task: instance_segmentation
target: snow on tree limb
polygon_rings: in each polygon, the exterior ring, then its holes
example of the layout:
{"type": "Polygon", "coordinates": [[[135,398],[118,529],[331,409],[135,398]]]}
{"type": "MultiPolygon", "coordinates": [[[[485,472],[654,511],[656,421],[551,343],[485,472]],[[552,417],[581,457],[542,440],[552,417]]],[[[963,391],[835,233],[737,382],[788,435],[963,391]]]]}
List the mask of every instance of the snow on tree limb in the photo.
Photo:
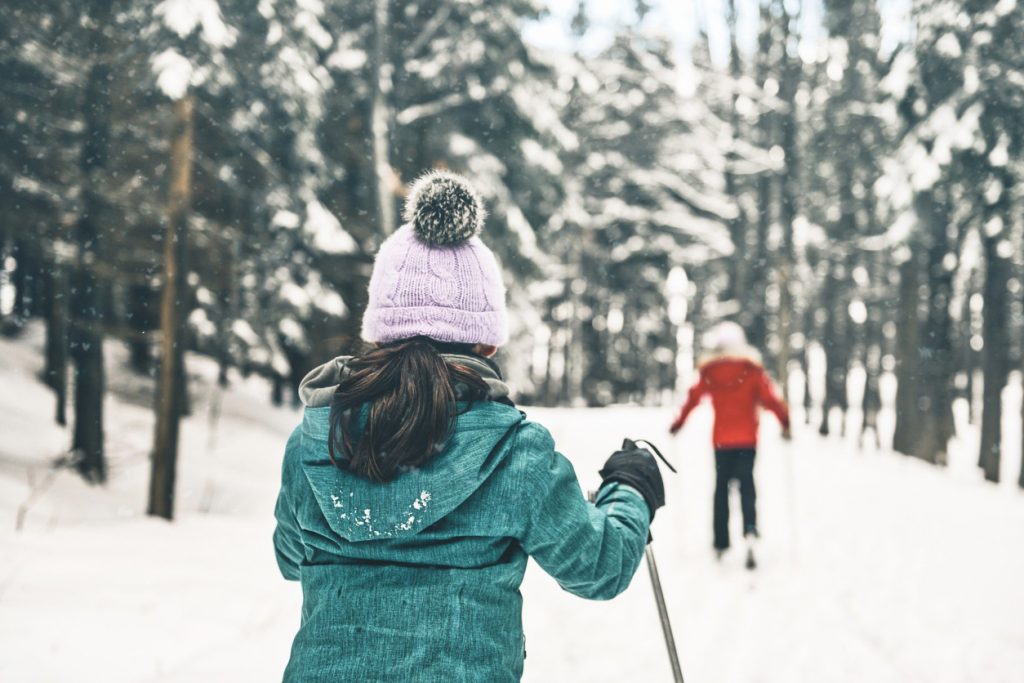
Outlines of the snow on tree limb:
{"type": "Polygon", "coordinates": [[[307,203],[306,208],[306,220],[303,227],[306,232],[312,236],[314,246],[324,252],[331,254],[352,254],[358,251],[358,246],[352,236],[342,228],[341,222],[319,201],[314,200],[307,203]]]}
{"type": "Polygon", "coordinates": [[[173,48],[168,48],[153,58],[152,65],[158,89],[171,99],[176,100],[184,96],[192,82],[194,74],[193,66],[189,60],[173,48]]]}
{"type": "Polygon", "coordinates": [[[162,18],[165,26],[182,38],[186,38],[199,28],[204,42],[213,47],[218,48],[230,47],[236,42],[237,31],[225,23],[217,0],[163,0],[154,10],[155,15],[162,18]]]}
{"type": "Polygon", "coordinates": [[[437,115],[449,109],[465,104],[471,99],[466,93],[452,92],[436,100],[420,104],[410,106],[397,113],[395,117],[396,122],[402,125],[408,125],[420,119],[437,115]]]}

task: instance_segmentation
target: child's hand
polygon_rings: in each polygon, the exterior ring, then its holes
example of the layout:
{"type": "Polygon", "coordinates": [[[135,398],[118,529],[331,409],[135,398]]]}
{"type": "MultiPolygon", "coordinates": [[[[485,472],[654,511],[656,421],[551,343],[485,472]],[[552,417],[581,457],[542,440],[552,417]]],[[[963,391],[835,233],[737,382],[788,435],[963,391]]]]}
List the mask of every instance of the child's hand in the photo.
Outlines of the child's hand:
{"type": "Polygon", "coordinates": [[[792,434],[791,429],[789,425],[788,425],[783,428],[782,433],[782,438],[786,441],[792,441],[792,434]]]}
{"type": "Polygon", "coordinates": [[[611,455],[599,473],[603,480],[602,487],[608,483],[617,482],[631,486],[639,492],[648,506],[651,520],[653,520],[656,510],[665,505],[665,492],[662,476],[656,460],[651,452],[644,448],[640,448],[633,441],[626,439],[622,448],[611,455]]]}
{"type": "Polygon", "coordinates": [[[682,426],[678,421],[671,423],[669,429],[669,433],[673,436],[679,432],[682,426]]]}

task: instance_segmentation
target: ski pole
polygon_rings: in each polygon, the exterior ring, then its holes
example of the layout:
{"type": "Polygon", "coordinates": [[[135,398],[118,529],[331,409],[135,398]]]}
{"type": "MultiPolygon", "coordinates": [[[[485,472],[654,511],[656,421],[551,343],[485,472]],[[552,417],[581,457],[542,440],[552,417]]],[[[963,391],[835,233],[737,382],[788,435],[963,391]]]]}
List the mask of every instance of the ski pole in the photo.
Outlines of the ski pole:
{"type": "MultiPolygon", "coordinates": [[[[659,614],[660,621],[672,670],[674,683],[684,683],[676,645],[653,550],[653,537],[649,532],[648,543],[645,550],[645,556],[659,614]]],[[[635,447],[639,442],[650,448],[672,473],[676,473],[677,471],[654,444],[645,439],[627,440],[626,442],[635,447]]]]}
{"type": "MultiPolygon", "coordinates": [[[[677,650],[658,570],[652,547],[653,537],[649,533],[647,545],[645,549],[645,557],[654,593],[660,621],[668,652],[673,675],[674,683],[684,683],[677,650]]],[[[596,491],[589,491],[588,500],[592,503],[596,501],[596,491]]]]}
{"type": "Polygon", "coordinates": [[[645,555],[661,623],[675,683],[684,683],[677,650],[657,567],[653,550],[651,539],[646,546],[645,555]]]}
{"type": "MultiPolygon", "coordinates": [[[[654,537],[649,533],[645,553],[646,560],[658,611],[660,621],[668,652],[673,675],[673,683],[684,683],[676,645],[652,546],[654,537]]],[[[673,473],[678,472],[665,458],[657,447],[646,439],[625,439],[623,448],[631,447],[636,448],[638,442],[650,447],[657,456],[673,473]]],[[[590,491],[588,497],[591,502],[596,502],[596,491],[590,491]]]]}
{"type": "MultiPolygon", "coordinates": [[[[789,514],[791,530],[791,549],[794,565],[799,564],[799,523],[797,511],[796,489],[795,482],[793,462],[794,455],[791,449],[787,447],[787,451],[784,456],[786,461],[787,505],[789,514]]],[[[788,444],[792,444],[791,440],[788,444]]]]}

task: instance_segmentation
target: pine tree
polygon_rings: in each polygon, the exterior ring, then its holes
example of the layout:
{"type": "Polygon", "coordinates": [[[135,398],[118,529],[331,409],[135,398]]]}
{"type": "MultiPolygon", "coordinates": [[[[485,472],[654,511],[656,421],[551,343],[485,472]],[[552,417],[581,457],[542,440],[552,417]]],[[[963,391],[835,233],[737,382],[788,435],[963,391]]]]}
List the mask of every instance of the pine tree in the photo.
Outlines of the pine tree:
{"type": "Polygon", "coordinates": [[[814,196],[812,220],[826,226],[829,243],[818,264],[822,280],[818,294],[823,318],[821,340],[825,351],[826,377],[820,433],[828,434],[830,410],[838,408],[846,424],[848,372],[856,352],[866,372],[861,431],[872,426],[880,403],[878,380],[880,369],[880,312],[874,309],[885,301],[874,254],[858,248],[861,240],[880,234],[874,187],[882,173],[879,160],[888,153],[886,123],[882,118],[878,82],[885,75],[879,53],[881,20],[874,1],[853,3],[829,2],[825,4],[825,25],[829,36],[826,59],[821,63],[815,98],[823,101],[810,146],[812,153],[811,167],[821,190],[814,196]]]}
{"type": "MultiPolygon", "coordinates": [[[[1006,54],[1019,54],[1019,9],[1009,3],[983,2],[958,10],[943,2],[920,2],[916,8],[918,27],[914,53],[904,53],[894,64],[903,115],[907,125],[895,163],[893,197],[914,214],[918,224],[909,241],[911,260],[906,261],[906,296],[916,299],[914,267],[923,269],[928,296],[917,357],[909,359],[917,374],[906,378],[906,394],[916,394],[915,401],[904,400],[905,412],[898,415],[897,444],[930,461],[941,461],[952,427],[950,405],[955,367],[950,315],[955,267],[969,231],[980,230],[985,265],[982,364],[984,391],[980,463],[987,479],[998,480],[1000,457],[1001,391],[1009,371],[1005,333],[1007,297],[1010,213],[1013,202],[1008,190],[1016,180],[1007,160],[1018,150],[1011,147],[1020,106],[1013,89],[980,74],[999,74],[1006,54]]],[[[904,355],[915,351],[904,347],[904,355]]]]}
{"type": "Polygon", "coordinates": [[[551,235],[551,251],[569,266],[565,283],[550,304],[554,324],[569,329],[558,336],[567,381],[562,397],[599,405],[616,400],[646,400],[675,387],[676,333],[668,312],[665,277],[672,269],[734,252],[726,222],[737,217],[736,207],[724,193],[725,152],[699,142],[727,132],[725,124],[696,98],[687,99],[678,92],[668,44],[626,29],[603,54],[575,64],[574,87],[563,120],[580,136],[579,148],[566,155],[570,176],[566,206],[555,218],[559,230],[551,235]]]}

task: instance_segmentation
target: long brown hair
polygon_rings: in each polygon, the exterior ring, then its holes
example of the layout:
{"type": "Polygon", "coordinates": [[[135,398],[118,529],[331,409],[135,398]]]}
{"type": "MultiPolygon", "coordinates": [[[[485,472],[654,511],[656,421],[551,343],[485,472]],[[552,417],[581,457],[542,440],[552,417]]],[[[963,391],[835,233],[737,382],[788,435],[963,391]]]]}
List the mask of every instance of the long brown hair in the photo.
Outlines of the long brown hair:
{"type": "Polygon", "coordinates": [[[444,449],[458,415],[458,402],[484,399],[488,394],[488,386],[479,374],[466,366],[446,361],[441,355],[441,351],[470,353],[470,345],[442,345],[425,337],[414,338],[379,347],[348,362],[349,374],[340,381],[332,400],[328,443],[330,460],[338,467],[378,482],[390,481],[406,468],[421,466],[444,449]]]}

